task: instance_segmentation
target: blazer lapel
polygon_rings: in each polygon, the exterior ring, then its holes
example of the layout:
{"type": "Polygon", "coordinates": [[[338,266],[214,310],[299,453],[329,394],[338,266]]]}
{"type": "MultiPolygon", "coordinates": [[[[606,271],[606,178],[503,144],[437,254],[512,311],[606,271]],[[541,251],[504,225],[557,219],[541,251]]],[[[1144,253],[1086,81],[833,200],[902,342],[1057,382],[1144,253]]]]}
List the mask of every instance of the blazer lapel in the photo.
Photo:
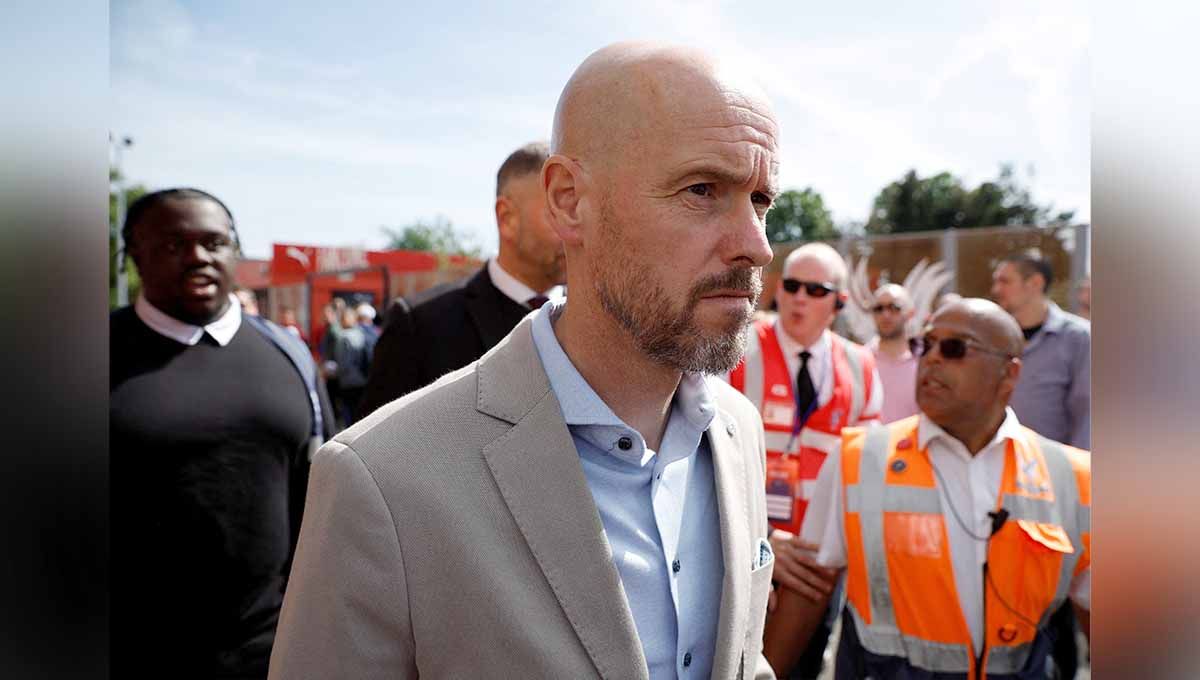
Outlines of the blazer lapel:
{"type": "Polygon", "coordinates": [[[472,320],[486,349],[491,348],[501,341],[528,311],[499,291],[492,282],[485,265],[467,284],[464,291],[465,304],[468,314],[472,320]]]}
{"type": "Polygon", "coordinates": [[[602,677],[617,680],[648,677],[647,666],[633,618],[570,433],[533,345],[530,318],[519,324],[510,337],[481,359],[478,368],[478,410],[515,424],[512,428],[482,451],[502,496],[564,612],[602,677]]]}
{"type": "Polygon", "coordinates": [[[754,562],[748,523],[749,512],[744,471],[745,453],[740,448],[740,436],[730,415],[719,409],[707,432],[713,461],[724,569],[714,664],[711,677],[715,680],[735,678],[742,661],[744,641],[749,621],[750,573],[754,562]]]}

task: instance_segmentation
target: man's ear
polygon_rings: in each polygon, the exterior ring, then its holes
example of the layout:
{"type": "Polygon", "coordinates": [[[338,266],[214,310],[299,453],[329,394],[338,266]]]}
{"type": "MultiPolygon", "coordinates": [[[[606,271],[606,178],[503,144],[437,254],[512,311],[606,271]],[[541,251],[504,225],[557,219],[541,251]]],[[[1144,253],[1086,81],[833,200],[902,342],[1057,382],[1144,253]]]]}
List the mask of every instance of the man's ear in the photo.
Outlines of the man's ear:
{"type": "Polygon", "coordinates": [[[502,194],[495,199],[495,214],[501,242],[513,242],[516,238],[519,220],[519,215],[515,203],[508,197],[502,194]]]}
{"type": "Polygon", "coordinates": [[[561,240],[568,246],[576,246],[581,244],[583,240],[581,206],[581,192],[584,177],[581,166],[574,160],[559,154],[554,154],[549,157],[543,166],[541,179],[546,196],[547,209],[550,223],[561,240]]]}

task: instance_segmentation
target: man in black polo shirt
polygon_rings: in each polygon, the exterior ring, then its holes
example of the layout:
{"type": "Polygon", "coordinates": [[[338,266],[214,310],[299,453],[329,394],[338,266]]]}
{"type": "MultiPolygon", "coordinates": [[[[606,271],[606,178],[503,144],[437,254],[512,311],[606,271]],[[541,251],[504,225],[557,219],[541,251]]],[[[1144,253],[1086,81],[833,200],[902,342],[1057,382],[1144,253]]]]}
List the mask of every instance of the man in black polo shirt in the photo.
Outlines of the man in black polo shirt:
{"type": "Polygon", "coordinates": [[[125,242],[142,278],[142,291],[135,304],[115,311],[110,318],[110,440],[112,508],[112,669],[114,677],[264,678],[303,508],[311,452],[329,433],[332,412],[308,350],[294,336],[265,320],[245,314],[230,292],[237,244],[232,215],[217,198],[195,189],[171,189],[146,195],[131,206],[124,227],[125,242]]]}

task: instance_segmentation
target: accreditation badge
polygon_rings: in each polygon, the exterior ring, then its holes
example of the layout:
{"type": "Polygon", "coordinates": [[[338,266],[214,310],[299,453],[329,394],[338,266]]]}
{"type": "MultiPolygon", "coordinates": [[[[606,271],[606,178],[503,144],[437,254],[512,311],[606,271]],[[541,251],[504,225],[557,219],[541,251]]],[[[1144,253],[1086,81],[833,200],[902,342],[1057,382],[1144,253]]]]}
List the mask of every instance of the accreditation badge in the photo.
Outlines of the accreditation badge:
{"type": "Polygon", "coordinates": [[[766,502],[768,519],[779,528],[788,529],[785,525],[790,524],[795,516],[795,500],[799,482],[799,462],[797,456],[786,456],[768,453],[766,471],[766,502]]]}

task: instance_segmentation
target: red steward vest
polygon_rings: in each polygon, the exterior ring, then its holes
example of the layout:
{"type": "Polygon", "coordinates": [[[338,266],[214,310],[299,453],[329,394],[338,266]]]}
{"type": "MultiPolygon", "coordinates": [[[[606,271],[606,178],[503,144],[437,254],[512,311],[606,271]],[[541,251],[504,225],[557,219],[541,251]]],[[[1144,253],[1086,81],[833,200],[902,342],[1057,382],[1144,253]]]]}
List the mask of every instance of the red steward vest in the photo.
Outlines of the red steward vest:
{"type": "Polygon", "coordinates": [[[754,402],[763,419],[767,452],[766,482],[768,518],[774,527],[798,534],[820,468],[829,452],[838,446],[842,428],[863,424],[862,414],[871,393],[875,360],[869,350],[832,333],[833,394],[831,398],[812,413],[798,434],[792,436],[797,415],[794,394],[795,375],[790,374],[772,322],[755,321],[744,359],[730,374],[730,383],[754,402]]]}

